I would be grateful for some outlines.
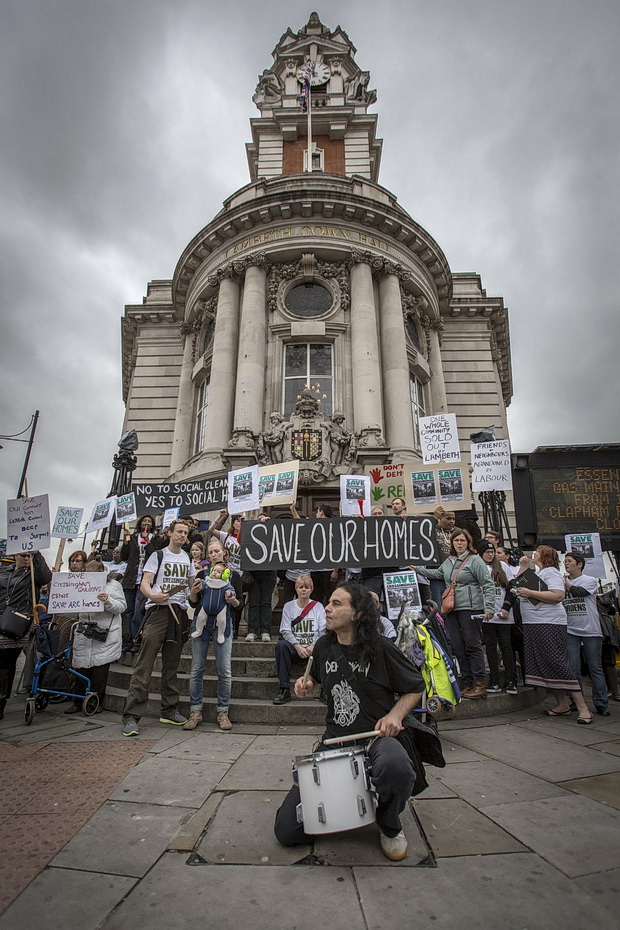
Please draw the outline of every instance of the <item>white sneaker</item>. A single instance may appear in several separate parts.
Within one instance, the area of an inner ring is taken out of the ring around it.
[[[407,855],[408,843],[402,830],[394,837],[388,837],[380,829],[380,847],[385,857],[393,861],[399,861],[404,859]]]
[[[254,642],[256,637],[254,633],[248,633],[244,639],[248,642]]]
[[[271,642],[271,637],[269,633],[264,632],[261,636],[261,641],[264,642]]]

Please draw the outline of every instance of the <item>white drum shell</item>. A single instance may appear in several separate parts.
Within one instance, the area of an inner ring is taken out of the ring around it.
[[[375,806],[373,794],[370,787],[366,764],[367,758],[364,749],[359,746],[329,750],[325,750],[306,756],[295,758],[292,771],[300,789],[301,801],[298,811],[298,821],[304,823],[304,831],[309,834],[335,833],[362,827],[375,821]]]

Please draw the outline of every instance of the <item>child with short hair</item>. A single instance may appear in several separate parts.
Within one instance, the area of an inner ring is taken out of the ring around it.
[[[217,628],[217,643],[224,643],[230,607],[236,607],[240,604],[236,597],[235,591],[229,580],[231,573],[224,562],[213,562],[208,577],[204,582],[203,594],[201,607],[196,617],[196,630],[191,633],[191,637],[196,639],[200,637],[208,624],[208,629]]]

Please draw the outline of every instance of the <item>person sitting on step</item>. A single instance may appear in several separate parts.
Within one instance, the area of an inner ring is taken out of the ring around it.
[[[284,704],[291,701],[290,683],[292,661],[307,661],[313,653],[314,645],[325,631],[326,625],[326,618],[324,606],[311,598],[314,585],[310,575],[300,575],[295,582],[297,598],[286,603],[283,608],[280,631],[283,637],[276,645],[275,656],[280,688],[280,692],[273,701],[274,704]]]

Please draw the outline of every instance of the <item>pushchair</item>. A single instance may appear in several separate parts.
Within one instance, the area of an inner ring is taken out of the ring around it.
[[[437,606],[432,600],[421,608],[408,604],[404,605],[398,624],[396,645],[413,663],[421,671],[425,684],[425,697],[420,710],[434,716],[453,717],[462,696],[457,682],[458,663],[452,652]]]
[[[30,691],[26,699],[25,712],[25,725],[31,725],[36,712],[45,711],[51,697],[59,695],[75,699],[75,693],[69,690],[73,681],[77,679],[85,683],[85,693],[82,704],[82,711],[87,717],[95,714],[99,705],[99,698],[96,692],[92,692],[90,679],[70,667],[73,637],[78,623],[72,625],[70,640],[62,651],[59,646],[60,630],[41,625],[36,626],[35,645],[36,659]]]

